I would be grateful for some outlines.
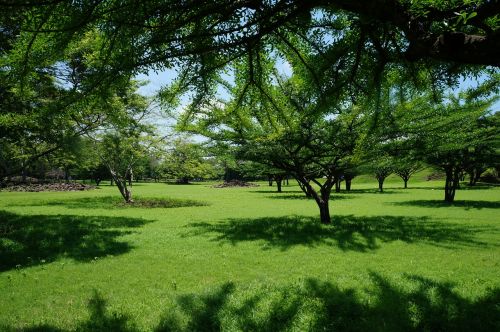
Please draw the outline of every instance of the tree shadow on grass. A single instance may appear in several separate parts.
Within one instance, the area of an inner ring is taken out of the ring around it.
[[[132,228],[137,228],[147,223],[147,220],[137,218],[90,216],[58,215],[20,215],[0,210],[0,271],[48,263],[63,257],[67,257],[80,261],[90,261],[97,258],[109,255],[119,255],[129,251],[133,248],[126,242],[117,241],[118,237],[132,232],[123,229]]]
[[[181,331],[388,331],[498,331],[500,320],[500,310],[498,306],[500,299],[500,288],[490,289],[483,295],[474,299],[465,298],[455,292],[453,284],[435,281],[418,275],[403,275],[403,281],[408,287],[402,287],[377,273],[370,272],[370,285],[363,289],[342,288],[334,283],[314,278],[283,284],[270,284],[238,285],[231,282],[226,282],[215,288],[205,292],[179,295],[175,298],[174,306],[164,313],[159,323],[152,330],[156,332]],[[89,317],[86,321],[80,322],[74,330],[79,331],[109,331],[134,332],[140,330],[130,316],[119,312],[109,312],[106,301],[96,292],[88,303]],[[47,324],[21,329],[5,326],[0,326],[4,331],[61,332],[65,330]]]
[[[310,278],[294,284],[284,285],[261,285],[251,288],[238,288],[232,283],[226,283],[216,290],[203,294],[193,294],[180,296],[177,300],[177,310],[169,311],[155,332],[180,331],[216,331],[227,330],[250,331],[288,331],[292,330],[305,331],[489,331],[498,330],[500,289],[491,290],[484,296],[473,301],[454,293],[452,284],[438,282],[419,276],[411,275],[405,276],[406,282],[414,286],[411,291],[402,291],[397,285],[393,284],[377,273],[370,273],[372,285],[369,290],[370,301],[360,298],[358,289],[342,289],[332,283]]]
[[[110,312],[107,308],[107,301],[101,296],[99,292],[95,291],[93,295],[88,302],[87,309],[89,312],[89,316],[88,320],[79,323],[77,327],[70,330],[63,329],[46,324],[38,325],[26,328],[15,328],[0,325],[0,330],[4,331],[45,332],[52,332],[75,331],[79,332],[102,331],[134,332],[139,331],[135,324],[128,315],[116,312]]]
[[[21,203],[13,206],[62,206],[71,209],[112,209],[135,208],[173,208],[199,206],[206,206],[209,204],[207,203],[199,201],[173,198],[150,198],[136,197],[133,203],[125,203],[121,197],[117,196],[105,196],[101,197],[88,197],[72,199],[54,200],[45,200],[34,202]]]
[[[403,194],[409,192],[405,189],[401,188],[391,188],[385,189],[381,192],[376,188],[369,188],[365,189],[352,189],[349,191],[342,190],[340,194],[378,194],[382,195],[387,194]]]
[[[283,194],[277,193],[273,195],[266,196],[266,198],[274,199],[291,200],[314,200],[314,198],[312,197],[307,197],[305,194],[296,192],[298,193],[294,194]],[[332,195],[330,198],[331,201],[354,198],[357,196],[351,195]]]
[[[320,245],[331,245],[346,251],[352,250],[361,252],[378,249],[381,243],[396,241],[402,241],[407,243],[422,242],[448,248],[455,248],[459,246],[485,246],[489,245],[476,239],[475,234],[491,231],[486,227],[474,227],[433,221],[426,217],[382,216],[358,217],[350,215],[333,217],[335,225],[322,225],[317,218],[301,216],[270,217],[253,219],[248,218],[230,219],[217,223],[198,223],[187,225],[191,229],[183,236],[207,236],[221,244],[228,243],[234,245],[240,242],[261,241],[263,250],[277,248],[283,250],[299,245],[314,247]]]
[[[500,208],[500,202],[496,201],[472,200],[457,200],[452,203],[446,202],[443,200],[411,200],[413,201],[396,202],[390,203],[395,205],[410,206],[414,206],[431,208],[452,207],[462,207],[467,210],[472,208],[477,209],[487,208],[492,209],[496,209]]]

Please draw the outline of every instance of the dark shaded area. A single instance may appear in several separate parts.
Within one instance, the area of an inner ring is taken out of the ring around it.
[[[452,202],[448,202],[441,200],[411,200],[413,201],[395,202],[390,204],[405,206],[412,206],[432,208],[451,207],[462,207],[466,209],[472,209],[470,208],[478,209],[487,208],[492,209],[496,209],[500,208],[500,201],[466,200],[460,200]]]
[[[378,191],[380,190],[376,188],[370,189],[372,188],[366,189],[352,189],[348,192],[344,191],[341,191],[342,194],[377,194],[381,195],[390,194],[401,194],[408,193],[408,189],[400,188],[385,188],[384,187],[383,192]],[[409,189],[413,189],[414,188],[409,188]]]
[[[416,286],[412,292],[404,292],[378,274],[371,273],[373,286],[370,290],[372,301],[368,302],[360,300],[354,289],[343,290],[334,284],[310,278],[301,284],[277,287],[262,287],[242,301],[229,303],[228,298],[239,297],[238,290],[232,283],[226,283],[217,290],[206,294],[181,296],[178,300],[179,312],[170,312],[156,330],[157,332],[176,331],[219,331],[228,329],[228,322],[238,330],[251,331],[289,331],[298,325],[305,331],[491,331],[498,330],[500,309],[497,307],[500,300],[500,289],[491,290],[487,295],[475,301],[468,300],[454,293],[452,284],[441,283],[419,276],[406,276],[406,279]],[[262,313],[261,307],[267,307],[265,313],[257,316],[256,312]],[[187,317],[187,323],[182,324],[182,316]],[[310,320],[306,325],[302,323],[303,318]]]
[[[284,250],[297,245],[315,246],[324,244],[338,247],[343,250],[365,251],[379,248],[380,243],[395,241],[403,241],[407,243],[423,242],[454,249],[457,245],[466,246],[486,246],[487,244],[475,239],[475,234],[492,231],[486,227],[474,227],[448,223],[436,222],[424,217],[386,216],[373,216],[357,217],[349,214],[348,216],[333,216],[333,225],[323,225],[315,217],[295,216],[232,219],[217,223],[197,223],[186,226],[192,229],[184,236],[195,236],[206,235],[212,237],[214,241],[233,244],[246,241],[263,241],[263,249],[277,248]]]
[[[454,285],[450,283],[440,282],[416,275],[404,275],[405,283],[411,284],[410,290],[404,290],[377,273],[370,273],[372,284],[366,291],[368,295],[361,299],[356,289],[342,289],[335,284],[312,278],[286,285],[262,285],[247,288],[228,282],[209,292],[198,294],[187,294],[178,296],[174,307],[167,311],[154,331],[159,332],[176,331],[215,331],[230,330],[253,331],[288,331],[292,329],[307,331],[473,331],[477,332],[498,331],[500,327],[500,288],[491,289],[483,296],[472,300],[461,296],[453,291]],[[115,312],[111,313],[106,310],[106,302],[97,292],[89,302],[90,319],[77,325],[76,331],[139,331],[130,316]],[[47,325],[42,325],[23,329],[0,326],[5,331],[66,331]]]
[[[66,257],[81,261],[88,261],[108,255],[117,255],[125,253],[132,249],[128,243],[118,241],[117,238],[132,232],[123,229],[128,228],[138,228],[149,221],[137,218],[117,217],[58,215],[20,215],[0,210],[0,271],[47,263],[54,261],[61,257]]]
[[[310,200],[314,201],[314,197],[308,197],[303,193],[298,193],[297,191],[297,194],[285,194],[277,193],[273,195],[266,196],[266,198],[274,199],[291,200]],[[333,195],[330,197],[330,201],[340,200],[354,198],[357,196],[351,195]]]
[[[277,191],[273,189],[267,190],[252,190],[247,192],[256,193],[260,193],[271,194],[275,193],[277,195],[282,195],[287,193],[294,194],[300,194],[304,195],[302,191],[301,192],[299,187],[299,190],[283,190],[279,193],[275,192]]]
[[[62,206],[71,209],[94,209],[98,208],[102,209],[125,208],[173,208],[199,206],[207,206],[208,203],[192,200],[169,198],[145,198],[139,197],[135,198],[133,203],[125,203],[121,197],[115,196],[106,196],[102,197],[92,197],[72,199],[56,200],[51,200],[23,203],[11,206]]]

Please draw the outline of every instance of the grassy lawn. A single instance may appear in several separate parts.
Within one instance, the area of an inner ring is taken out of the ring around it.
[[[426,181],[420,176],[409,182],[410,189],[403,190],[401,180],[389,178],[385,193],[377,193],[375,181],[353,181],[353,192],[334,194],[330,207],[335,226],[321,226],[315,201],[306,199],[293,181],[280,195],[264,183],[257,187],[216,189],[205,183],[188,185],[138,184],[133,187],[136,197],[169,199],[150,206],[121,207],[117,189],[106,185],[89,192],[0,193],[0,330],[58,331],[62,330],[145,331],[209,330],[244,331],[368,330],[373,331],[445,330],[490,331],[500,330],[500,188],[482,187],[457,191],[456,204],[450,206],[440,203],[444,195],[441,181]]]

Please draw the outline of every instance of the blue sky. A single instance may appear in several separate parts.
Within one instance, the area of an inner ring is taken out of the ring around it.
[[[173,69],[163,71],[159,72],[155,72],[151,70],[147,75],[143,74],[137,76],[137,79],[146,81],[150,81],[146,85],[140,88],[140,93],[144,95],[151,96],[155,95],[159,90],[163,86],[167,85],[175,79],[176,75],[176,71]],[[481,76],[477,78],[465,78],[456,90],[458,93],[458,91],[477,86],[480,82],[484,81],[485,77]],[[278,64],[279,70],[286,74],[290,74],[291,70],[288,63],[283,62]],[[500,101],[498,101],[492,107],[495,112],[500,110]],[[221,97],[228,97],[222,90]],[[184,102],[185,103],[189,102],[185,97]]]

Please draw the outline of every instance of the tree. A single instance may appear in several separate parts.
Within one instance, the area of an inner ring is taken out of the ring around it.
[[[404,188],[407,189],[408,187],[408,182],[411,176],[422,169],[422,164],[418,161],[406,159],[395,160],[395,164],[394,173],[396,174],[403,180],[404,184]]]
[[[454,201],[456,189],[458,189],[461,173],[465,170],[470,152],[481,146],[490,144],[498,140],[499,130],[497,126],[486,126],[482,125],[489,116],[488,110],[495,98],[473,100],[463,94],[458,96],[449,96],[438,104],[430,102],[428,96],[422,96],[413,100],[406,105],[406,109],[410,108],[414,110],[405,114],[400,122],[405,136],[414,144],[415,151],[427,163],[444,171],[446,176],[445,183],[445,201],[450,203]]]
[[[166,154],[162,166],[164,174],[176,178],[178,183],[183,184],[188,184],[190,180],[211,178],[216,174],[211,164],[206,160],[207,156],[202,146],[184,139],[177,139],[172,142],[172,146]]]
[[[263,80],[256,84],[248,84],[246,75],[247,63],[234,68],[237,80],[232,88],[233,99],[226,103],[209,103],[200,108],[188,108],[182,120],[184,129],[202,134],[216,141],[226,142],[238,148],[240,158],[266,164],[292,176],[299,182],[305,193],[313,197],[319,208],[321,223],[330,224],[329,200],[332,188],[340,175],[345,163],[352,154],[356,143],[360,115],[356,108],[339,111],[333,98],[330,104],[318,103],[318,90],[310,89],[305,81],[298,74],[288,78],[283,77],[278,74],[274,75],[275,84],[257,75],[254,80]],[[272,71],[273,65],[272,60],[263,56],[259,64]]]
[[[140,161],[143,156],[148,154],[148,151],[153,148],[156,142],[154,137],[155,133],[152,126],[141,122],[145,119],[150,111],[150,102],[147,98],[137,93],[138,84],[134,81],[130,81],[128,86],[124,87],[118,94],[110,98],[109,102],[114,109],[114,120],[106,127],[101,129],[94,134],[88,137],[94,141],[96,150],[102,163],[108,168],[113,181],[117,186],[126,203],[133,203],[131,188],[127,183],[131,184],[133,178],[133,172],[134,168]]]
[[[374,162],[373,168],[373,172],[378,183],[378,188],[379,192],[383,192],[383,185],[385,180],[393,171],[393,164],[391,159],[386,157],[385,158],[381,158],[375,161]]]

